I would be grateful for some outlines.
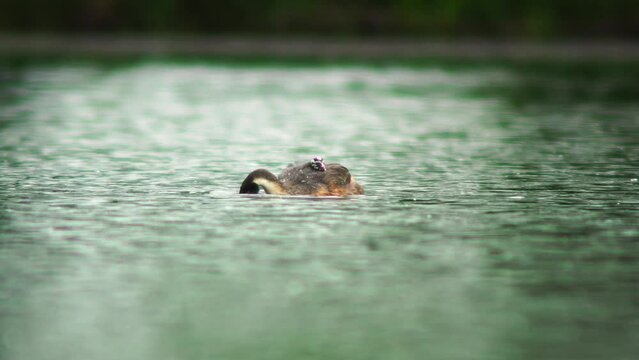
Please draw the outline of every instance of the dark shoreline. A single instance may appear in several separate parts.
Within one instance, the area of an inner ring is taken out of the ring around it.
[[[180,36],[151,37],[147,36],[51,35],[0,34],[0,56],[52,56],[63,55],[96,56],[212,56],[339,59],[365,59],[403,60],[439,58],[517,60],[616,61],[639,61],[639,42],[605,41],[567,41],[540,43],[478,39],[468,40],[427,40],[383,38],[358,39],[348,38],[294,38],[219,36],[200,37]]]

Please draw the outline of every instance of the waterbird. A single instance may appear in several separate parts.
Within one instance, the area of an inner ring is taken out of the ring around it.
[[[266,169],[257,169],[251,172],[242,183],[240,189],[239,194],[258,194],[261,187],[267,194],[288,195],[336,196],[360,195],[364,193],[364,189],[350,174],[348,168],[336,163],[325,164],[321,156],[315,156],[312,160],[288,165],[278,177]]]

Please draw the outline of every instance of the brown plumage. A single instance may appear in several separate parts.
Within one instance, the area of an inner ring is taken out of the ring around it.
[[[250,173],[243,182],[240,189],[240,193],[258,193],[261,186],[266,193],[284,195],[340,196],[355,195],[359,195],[364,193],[363,187],[356,182],[349,172],[347,168],[339,164],[325,164],[325,171],[318,170],[312,166],[312,162],[304,162],[306,163],[292,164],[283,170],[281,174],[277,177],[266,169],[257,169]]]

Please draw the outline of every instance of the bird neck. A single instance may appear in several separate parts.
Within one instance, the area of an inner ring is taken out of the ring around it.
[[[267,170],[263,169],[259,169],[250,173],[241,185],[240,193],[249,193],[255,194],[259,192],[259,187],[261,187],[269,194],[277,194],[282,195],[287,193],[282,184],[277,178],[277,177]]]

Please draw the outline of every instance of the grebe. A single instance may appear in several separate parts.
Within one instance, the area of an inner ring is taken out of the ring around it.
[[[261,186],[267,194],[287,195],[339,196],[364,194],[364,188],[354,180],[346,167],[335,163],[325,164],[322,157],[316,156],[312,161],[288,165],[278,177],[266,169],[258,169],[251,172],[242,183],[239,194],[257,194]]]

